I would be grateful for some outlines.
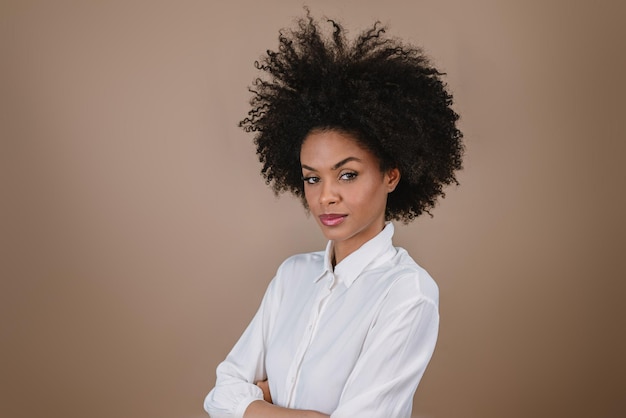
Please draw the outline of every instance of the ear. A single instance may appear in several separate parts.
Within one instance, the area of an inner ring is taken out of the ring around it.
[[[388,170],[387,170],[384,177],[385,185],[387,186],[388,192],[389,193],[393,192],[397,186],[399,182],[401,177],[400,172],[398,168],[393,168]]]

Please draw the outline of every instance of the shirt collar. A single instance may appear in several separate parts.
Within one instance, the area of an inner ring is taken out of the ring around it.
[[[344,259],[333,268],[332,263],[333,241],[329,241],[326,247],[324,258],[324,271],[314,280],[317,282],[328,273],[334,275],[337,280],[349,287],[368,266],[374,267],[387,261],[395,255],[396,251],[392,244],[392,239],[394,232],[394,225],[388,221],[382,231]]]

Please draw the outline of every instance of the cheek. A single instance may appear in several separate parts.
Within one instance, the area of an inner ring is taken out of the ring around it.
[[[381,205],[386,205],[387,193],[379,184],[375,183],[371,183],[369,188],[363,189],[358,192],[352,195],[352,199],[353,204],[368,208],[374,209]]]
[[[312,205],[313,202],[314,204],[314,199],[313,192],[310,188],[304,187],[304,191],[303,195],[306,202],[309,207],[310,209]]]

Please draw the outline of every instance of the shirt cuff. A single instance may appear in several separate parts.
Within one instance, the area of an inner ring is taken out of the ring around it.
[[[263,398],[253,397],[248,397],[239,403],[239,404],[236,409],[236,414],[235,416],[239,418],[243,418],[245,412],[249,405],[253,402],[257,400],[263,400]]]

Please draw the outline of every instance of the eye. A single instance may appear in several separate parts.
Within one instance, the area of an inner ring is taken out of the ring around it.
[[[356,179],[358,175],[358,173],[352,171],[349,171],[341,173],[340,178],[342,180],[347,181],[351,181]]]
[[[303,176],[302,179],[305,184],[315,184],[319,182],[320,181],[319,177],[313,176]]]

